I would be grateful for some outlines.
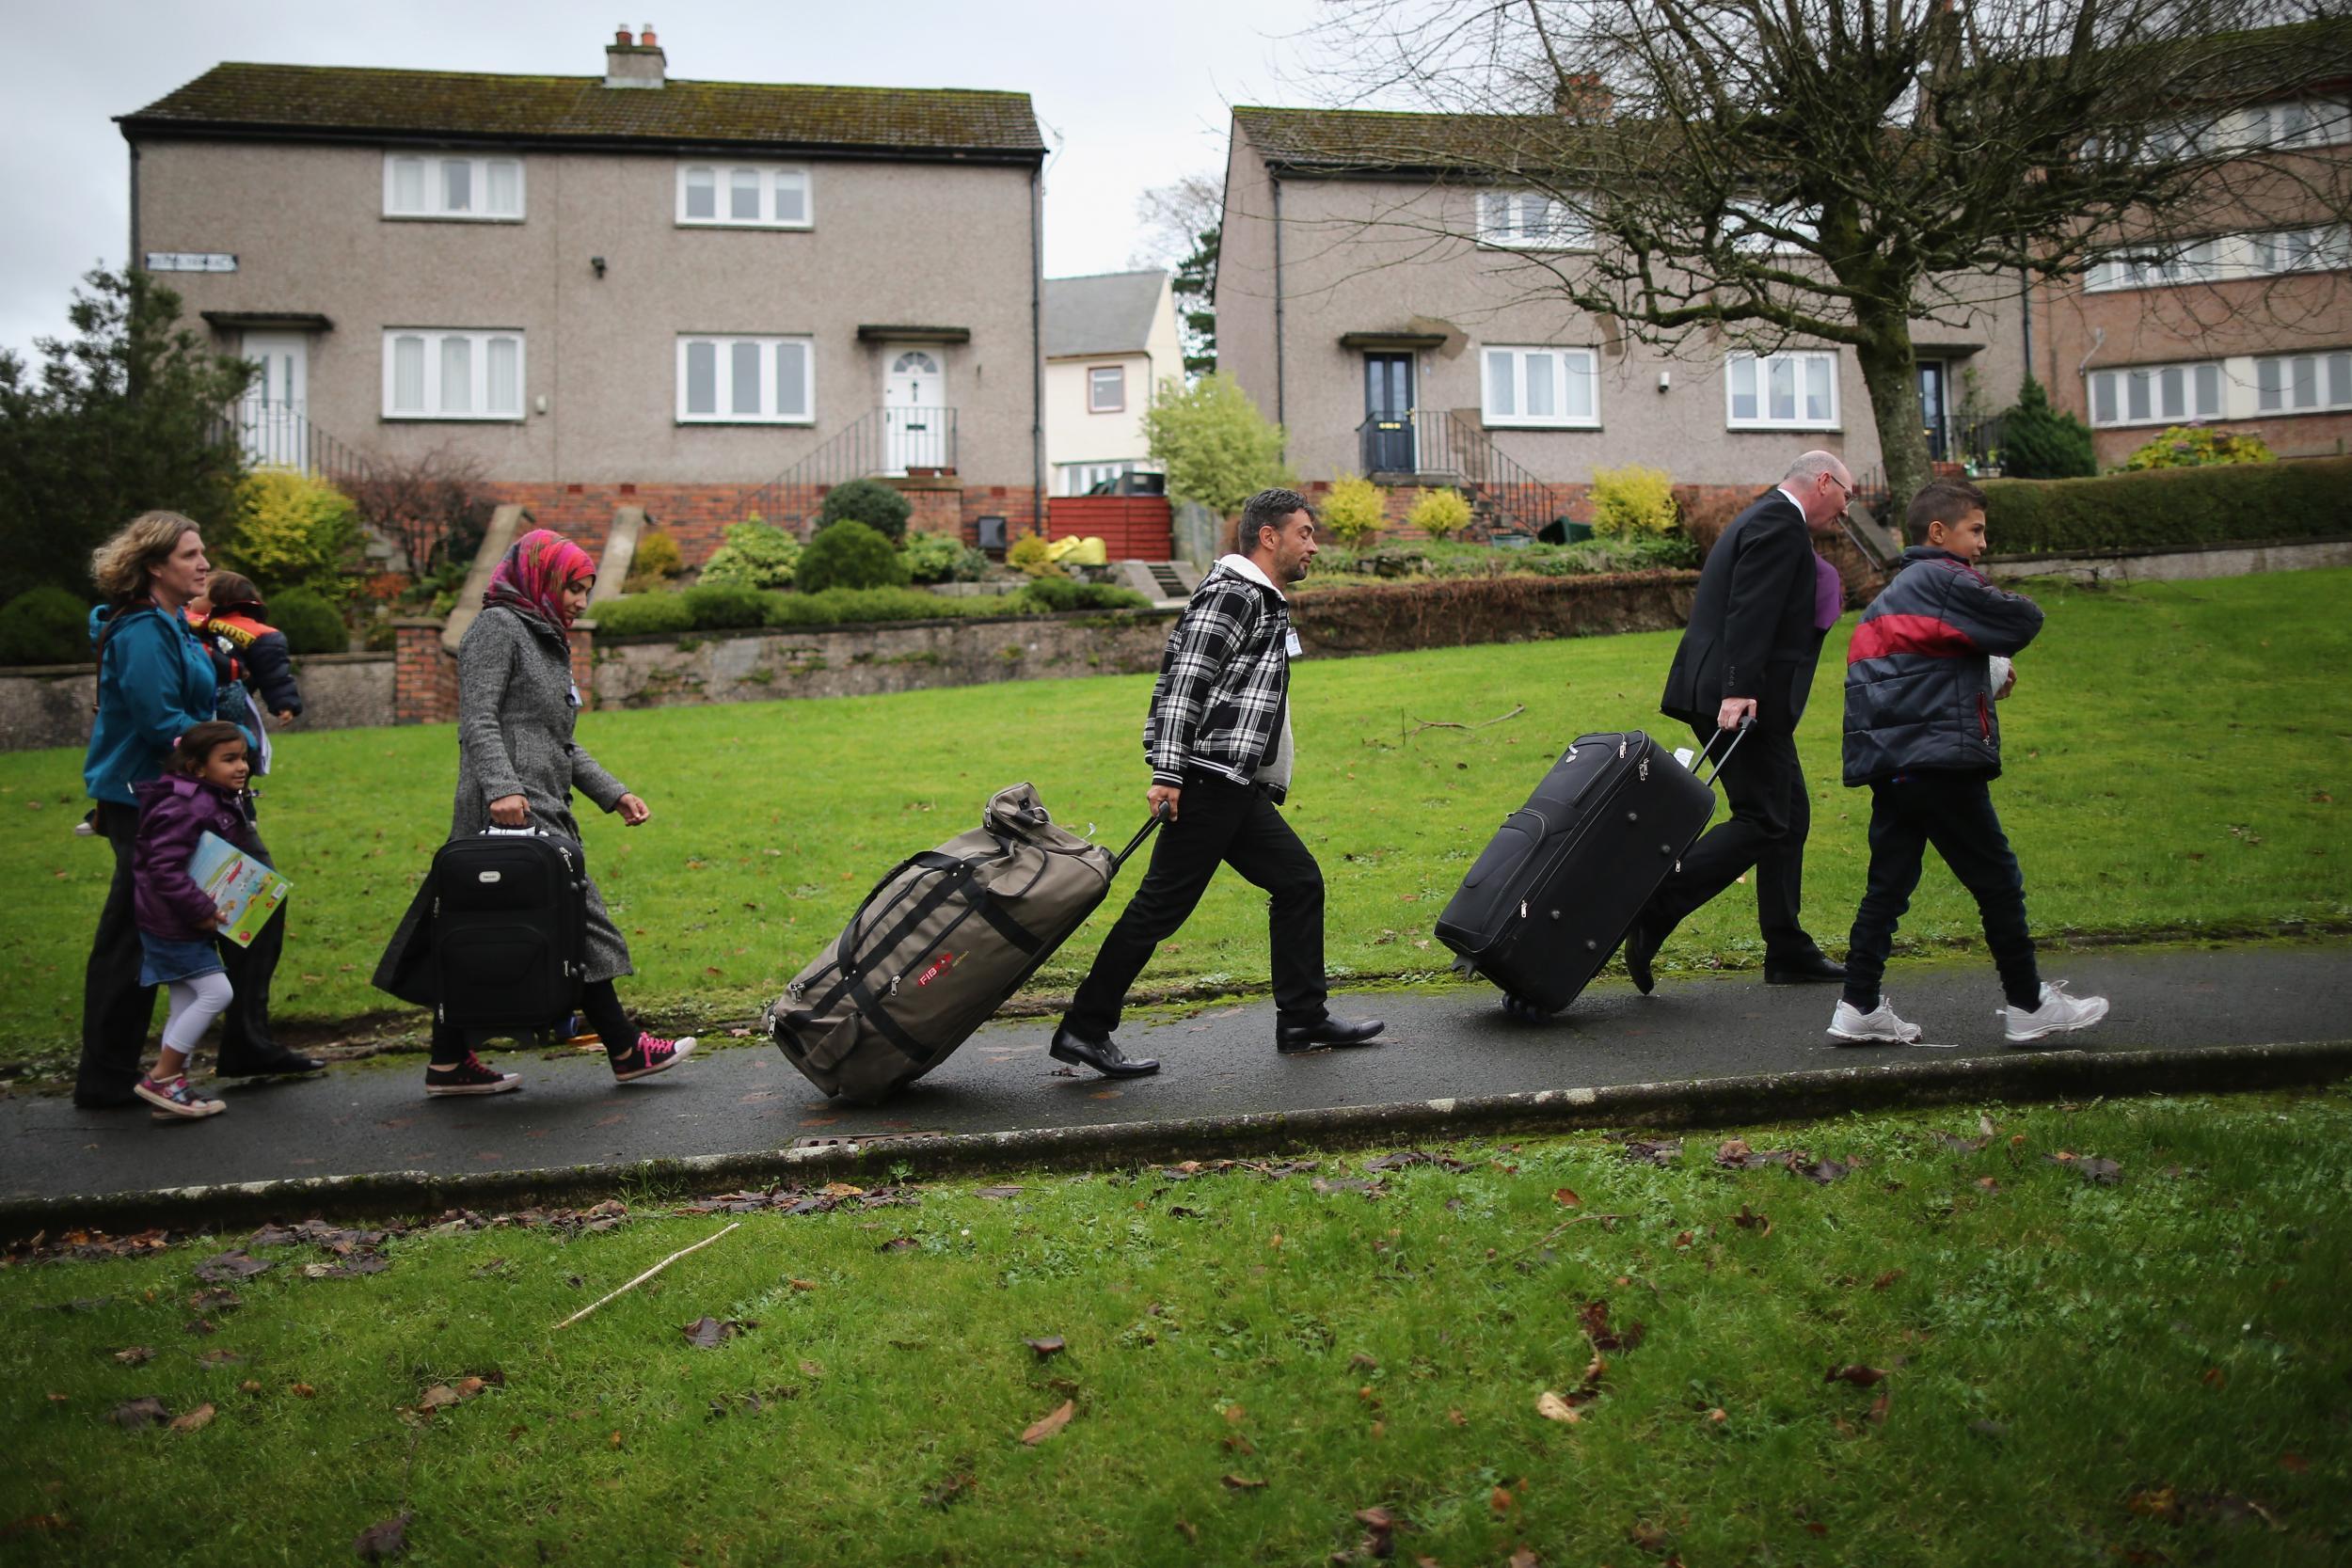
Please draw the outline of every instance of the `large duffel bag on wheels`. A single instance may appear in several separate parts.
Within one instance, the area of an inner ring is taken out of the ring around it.
[[[1713,775],[1705,781],[1690,768],[1642,731],[1582,735],[1561,755],[1522,809],[1511,815],[1472,867],[1434,927],[1436,936],[1457,955],[1457,971],[1484,975],[1502,988],[1514,1010],[1549,1014],[1566,1007],[1613,956],[1635,917],[1705,828],[1714,808]],[[1725,762],[1740,737],[1735,733],[1722,753]]]
[[[844,929],[766,1011],[765,1026],[791,1064],[827,1094],[870,1102],[938,1067],[1004,1004],[1102,902],[1118,869],[1156,825],[1151,822],[1117,855],[1055,825],[1029,784],[1004,789],[991,800],[978,828],[900,863],[868,894]]]
[[[437,852],[431,872],[436,891],[432,936],[437,1015],[444,1024],[485,1034],[544,1033],[564,1022],[579,999],[584,960],[587,895],[583,850],[574,841],[533,830],[492,829],[479,835],[453,839]]]

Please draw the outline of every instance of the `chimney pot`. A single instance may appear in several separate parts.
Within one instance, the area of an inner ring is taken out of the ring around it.
[[[621,24],[616,29],[614,41],[617,46],[626,48],[633,45],[634,41],[632,35],[626,24]]]
[[[655,32],[652,24],[648,22],[641,29],[641,43],[646,47],[656,47]]]
[[[1554,105],[1556,113],[1565,119],[1581,122],[1599,122],[1609,119],[1613,103],[1613,93],[1605,86],[1600,73],[1593,71],[1563,73],[1555,86]]]

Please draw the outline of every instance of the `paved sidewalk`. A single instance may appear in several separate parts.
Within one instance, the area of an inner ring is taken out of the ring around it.
[[[0,1202],[281,1179],[415,1171],[440,1177],[775,1150],[801,1139],[859,1133],[992,1132],[1366,1106],[1567,1088],[1694,1080],[2004,1054],[1990,964],[1980,957],[1897,965],[1889,994],[1937,1047],[1838,1048],[1824,1034],[1835,988],[1766,987],[1756,974],[1667,981],[1648,999],[1618,981],[1601,985],[1547,1025],[1504,1018],[1490,989],[1464,986],[1336,996],[1338,1011],[1386,1017],[1391,1027],[1380,1047],[1284,1058],[1273,1052],[1270,1002],[1131,1023],[1120,1035],[1129,1053],[1163,1058],[1159,1076],[1113,1084],[1087,1072],[1062,1077],[1043,1050],[1052,1023],[1040,1019],[991,1024],[945,1067],[884,1107],[862,1110],[829,1102],[762,1040],[735,1041],[640,1085],[615,1086],[600,1053],[509,1053],[492,1058],[525,1075],[522,1092],[486,1099],[424,1100],[421,1057],[376,1058],[302,1080],[222,1086],[230,1110],[205,1123],[153,1126],[144,1110],[84,1113],[62,1095],[0,1100]],[[2114,1001],[2108,1020],[2076,1039],[2085,1051],[2190,1050],[2352,1039],[2352,942],[2336,940],[2215,948],[2117,949],[2055,956],[2047,974]]]

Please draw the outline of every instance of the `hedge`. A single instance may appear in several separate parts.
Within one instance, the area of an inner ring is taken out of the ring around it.
[[[59,586],[46,585],[30,589],[0,607],[0,666],[30,666],[87,662],[93,655],[88,626],[89,601]]]
[[[2312,539],[2352,535],[2352,458],[2120,473],[2097,478],[2049,481],[1996,480],[1984,482],[1991,553],[2005,556]]]
[[[666,635],[745,627],[808,628],[931,619],[1041,614],[1064,610],[1110,610],[1147,607],[1149,600],[1130,590],[1106,584],[1065,582],[1041,596],[1038,584],[1009,596],[946,597],[910,588],[831,589],[812,594],[702,587],[680,593],[630,594],[596,606],[593,616],[599,636]]]

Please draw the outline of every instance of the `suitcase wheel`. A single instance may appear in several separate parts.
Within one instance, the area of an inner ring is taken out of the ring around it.
[[[1502,998],[1502,1009],[1507,1016],[1530,1022],[1541,1022],[1555,1016],[1561,1009],[1546,1006],[1506,991]]]

